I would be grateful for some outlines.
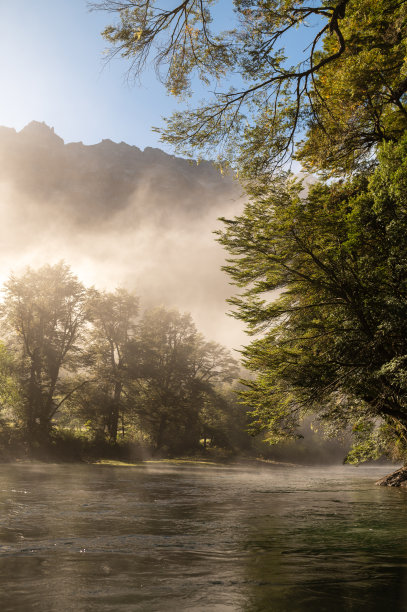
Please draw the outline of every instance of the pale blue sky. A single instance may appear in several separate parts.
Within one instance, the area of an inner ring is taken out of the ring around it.
[[[161,117],[169,115],[177,106],[177,100],[168,96],[152,70],[144,74],[141,86],[130,86],[125,79],[127,65],[124,60],[117,59],[106,65],[102,54],[107,45],[100,35],[101,30],[111,21],[112,16],[103,12],[89,12],[86,0],[0,0],[0,21],[2,28],[0,39],[0,124],[19,130],[32,120],[45,121],[67,142],[76,141],[92,144],[106,138],[140,146],[157,146],[169,150],[159,141],[159,137],[150,127],[163,124]],[[215,10],[223,28],[229,27],[232,0],[220,0]],[[298,49],[298,33],[295,44]]]
[[[148,146],[159,146],[165,148],[159,141],[159,136],[150,130],[152,125],[161,125],[161,117],[170,114],[177,104],[175,99],[167,95],[162,85],[157,82],[154,71],[145,72],[141,86],[130,86],[125,79],[127,64],[119,58],[107,64],[103,59],[103,52],[107,45],[100,35],[101,30],[111,21],[112,16],[102,12],[88,12],[86,0],[0,0],[0,21],[2,28],[0,39],[0,77],[1,85],[0,108],[0,124],[19,130],[32,120],[43,121],[54,127],[56,132],[66,141],[82,141],[86,144],[93,144],[105,138],[137,145],[141,148]]]
[[[158,136],[151,131],[151,125],[160,123],[160,117],[173,108],[174,102],[166,96],[164,89],[156,80],[154,74],[146,74],[141,87],[131,87],[124,81],[125,63],[118,60],[105,65],[102,54],[106,46],[99,33],[109,21],[109,16],[100,12],[88,12],[86,0],[0,0],[0,22],[3,26],[0,41],[0,73],[1,85],[0,108],[0,124],[20,129],[32,120],[43,121],[54,127],[56,132],[67,141],[82,141],[86,144],[93,144],[104,138],[136,144],[141,147],[158,145]]]

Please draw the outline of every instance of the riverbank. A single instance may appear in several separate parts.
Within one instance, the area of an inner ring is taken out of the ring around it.
[[[0,463],[29,463],[33,462],[54,463],[76,463],[127,467],[145,465],[191,465],[224,466],[229,465],[246,467],[253,466],[266,468],[271,467],[330,466],[340,466],[345,455],[324,453],[320,456],[311,446],[299,454],[297,447],[292,444],[287,444],[287,449],[264,447],[268,454],[275,453],[274,457],[269,455],[265,457],[259,448],[246,451],[206,446],[191,452],[180,453],[175,456],[164,449],[158,450],[142,443],[121,441],[114,444],[102,439],[91,439],[68,430],[53,430],[50,440],[43,444],[35,443],[28,444],[16,431],[0,444]],[[407,486],[407,482],[402,485],[403,478],[392,479],[394,472],[380,480],[377,484],[391,486]],[[374,464],[383,465],[383,474],[395,469],[395,465],[382,461]]]
[[[407,466],[403,466],[389,474],[388,474],[375,483],[377,485],[382,486],[407,488]]]
[[[142,465],[189,465],[218,466],[245,466],[282,467],[288,467],[297,468],[302,466],[297,464],[264,459],[255,457],[251,458],[237,456],[233,459],[223,460],[214,460],[202,458],[192,458],[194,457],[180,458],[150,459],[134,462],[129,462],[114,460],[108,460],[102,459],[91,463],[95,465],[102,465],[116,467],[138,467]]]

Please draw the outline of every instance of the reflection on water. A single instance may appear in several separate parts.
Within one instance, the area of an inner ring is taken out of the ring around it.
[[[375,481],[387,471],[384,467],[292,468],[275,467],[262,470],[248,468],[172,465],[129,467],[24,464],[0,466],[0,611],[141,611],[204,610],[219,612],[232,610],[284,612],[359,611],[407,610],[407,491],[373,486]]]

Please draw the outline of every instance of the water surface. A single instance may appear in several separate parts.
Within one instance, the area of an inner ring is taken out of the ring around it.
[[[373,486],[375,481],[389,471],[389,467],[359,467],[311,468],[269,467],[265,469],[231,466],[145,464],[135,467],[114,467],[102,465],[67,465],[23,464],[0,466],[0,611],[78,612],[131,611],[269,611],[274,612],[407,611],[407,491]]]

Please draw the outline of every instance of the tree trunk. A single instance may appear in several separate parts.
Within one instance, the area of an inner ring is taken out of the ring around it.
[[[164,441],[165,427],[166,429],[167,420],[166,416],[161,416],[157,432],[156,439],[156,450],[159,450],[163,445]]]
[[[30,366],[30,376],[28,386],[26,420],[26,426],[28,434],[28,439],[30,446],[34,441],[37,442],[41,439],[40,424],[39,420],[42,414],[42,397],[39,379],[40,379],[41,368],[39,350],[35,349],[32,354]]]
[[[382,486],[401,487],[407,487],[407,466],[404,466],[393,472],[387,475],[378,481],[377,480],[376,485]]]
[[[119,419],[120,403],[122,388],[122,384],[119,380],[115,382],[113,397],[111,412],[109,422],[109,435],[112,442],[116,443],[117,439],[118,427]]]
[[[28,387],[27,402],[26,425],[30,438],[33,434],[35,425],[36,383],[35,372],[35,363],[32,359],[30,370],[30,377]]]

